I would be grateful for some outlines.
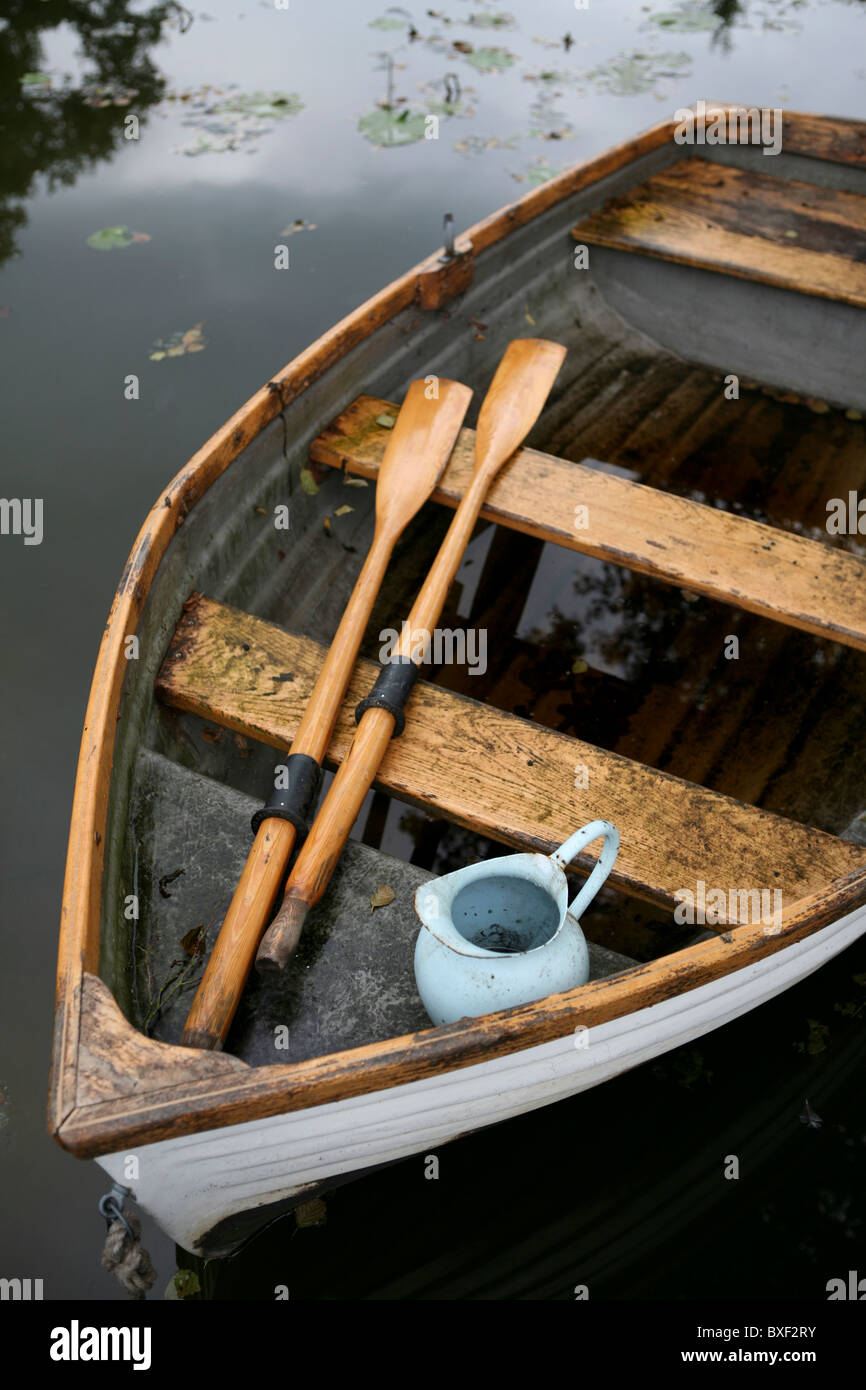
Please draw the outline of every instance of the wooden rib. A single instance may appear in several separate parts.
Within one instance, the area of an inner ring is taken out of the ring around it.
[[[614,563],[861,650],[866,650],[866,562],[858,556],[754,521],[530,449],[521,449],[492,486],[481,515],[523,532]],[[311,458],[374,479],[389,433],[375,419],[398,409],[392,403],[361,396],[311,446]],[[464,428],[433,498],[456,507],[471,478],[475,434]],[[588,508],[588,529],[575,530],[575,507]]]
[[[681,161],[589,215],[572,229],[577,241],[663,258],[866,308],[866,196],[781,179],[693,157]]]
[[[632,895],[673,907],[678,889],[694,889],[698,881],[720,889],[777,888],[790,903],[866,862],[866,850],[816,830],[791,822],[421,681],[407,706],[407,731],[390,745],[375,784],[410,802],[517,849],[551,850],[582,823],[601,816],[616,823],[623,844],[611,880]],[[200,596],[187,610],[157,682],[158,694],[166,703],[280,748],[293,736],[324,655],[320,645]],[[357,667],[327,757],[335,765],[347,755],[354,731],[353,708],[372,686],[378,667],[366,660]],[[588,789],[575,790],[576,772],[585,767]]]

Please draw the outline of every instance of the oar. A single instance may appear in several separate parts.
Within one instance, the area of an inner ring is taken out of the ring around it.
[[[412,655],[419,643],[419,634],[432,634],[492,480],[523,441],[542,410],[567,349],[546,340],[519,339],[508,345],[481,408],[476,433],[476,469],[409,617],[403,625],[398,651],[381,673],[370,696],[357,707],[360,720],[349,753],[337,773],[289,877],[282,906],[264,936],[256,958],[257,969],[264,973],[283,969],[296,948],[309,909],[321,899],[367,793],[377,773],[393,733],[402,731],[402,707],[419,672]]]
[[[374,538],[296,733],[280,787],[254,819],[255,839],[187,1018],[180,1042],[187,1046],[218,1050],[226,1037],[258,945],[277,898],[298,832],[315,807],[320,769],[374,603],[396,541],[431,494],[453,449],[473,392],[461,383],[438,379],[438,396],[432,397],[424,380],[411,383],[385,450],[376,485]]]

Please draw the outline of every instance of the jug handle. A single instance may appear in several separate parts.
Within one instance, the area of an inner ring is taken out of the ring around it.
[[[604,820],[596,820],[580,828],[557,850],[550,857],[553,863],[563,870],[585,846],[600,837],[604,837],[604,843],[595,866],[584,884],[568,908],[568,912],[577,920],[598,892],[611,871],[618,852],[620,841],[619,833],[612,824]]]

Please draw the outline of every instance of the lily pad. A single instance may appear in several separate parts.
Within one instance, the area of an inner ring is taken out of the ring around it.
[[[401,30],[406,27],[408,21],[395,16],[383,15],[369,23],[368,27],[380,30],[391,31]]]
[[[471,14],[466,22],[473,27],[491,29],[512,27],[515,22],[514,16],[506,12],[484,12]]]
[[[652,90],[660,78],[685,76],[690,69],[691,59],[689,54],[680,51],[656,53],[633,52],[618,55],[609,62],[586,73],[586,78],[595,85],[597,89],[615,95],[635,95]]]
[[[143,233],[131,233],[125,225],[102,228],[87,238],[87,245],[94,249],[101,251],[107,251],[126,248],[136,242],[149,241],[150,237]]]
[[[392,107],[381,107],[361,117],[358,123],[358,131],[372,144],[381,148],[404,145],[416,142],[424,138],[426,127],[426,116],[422,113],[414,113],[408,108],[399,111]]]
[[[719,16],[704,4],[685,4],[676,9],[657,12],[649,15],[649,22],[659,27],[675,32],[696,32],[713,30],[720,24]]]
[[[20,81],[22,86],[33,88],[45,88],[52,86],[52,78],[50,74],[39,72],[29,72],[22,75]]]
[[[516,62],[516,57],[505,48],[490,47],[476,49],[465,55],[467,61],[481,73],[504,72]]]

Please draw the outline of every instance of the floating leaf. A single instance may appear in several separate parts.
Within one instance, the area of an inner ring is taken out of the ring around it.
[[[52,78],[50,74],[39,72],[29,72],[22,75],[20,80],[22,86],[33,88],[44,88],[51,87],[52,83]]]
[[[700,4],[684,4],[675,10],[657,12],[649,16],[649,21],[659,27],[676,32],[697,32],[715,29],[720,24],[719,15]]]
[[[311,231],[316,229],[316,224],[307,224],[304,219],[296,219],[295,221],[282,229],[279,236],[288,237],[303,231]]]
[[[102,228],[87,238],[87,245],[94,249],[102,251],[125,248],[137,241],[149,241],[150,237],[146,234],[140,233],[130,233],[127,227],[123,225]]]
[[[184,1269],[177,1271],[172,1280],[176,1297],[181,1300],[189,1298],[201,1291],[200,1282],[197,1275],[193,1270]]]
[[[150,354],[150,360],[155,361],[162,360],[167,357],[177,357],[190,353],[202,351],[206,345],[203,335],[202,324],[198,323],[191,330],[183,331],[178,331],[165,340],[159,339],[153,345],[153,350]]]
[[[584,674],[589,668],[588,663],[584,660],[577,658],[572,664],[572,673],[577,674]]]
[[[396,417],[384,413],[375,417],[375,423],[384,428],[390,429],[393,428],[396,422]]]
[[[599,89],[614,95],[635,95],[651,90],[659,78],[682,76],[689,71],[691,63],[690,55],[684,52],[668,52],[648,54],[640,52],[619,54],[608,63],[586,73],[585,77]]]
[[[368,23],[368,27],[381,30],[389,31],[400,30],[406,27],[407,21],[386,15],[384,15]]]
[[[503,72],[513,65],[516,59],[506,48],[486,48],[476,49],[466,55],[466,60],[481,73]]]
[[[395,900],[396,895],[393,889],[387,885],[381,884],[370,897],[371,913],[378,908],[385,907]]]
[[[414,113],[408,108],[398,112],[394,107],[383,106],[361,117],[356,128],[371,143],[380,148],[404,145],[416,142],[424,138],[426,126],[426,114]]]
[[[482,28],[505,28],[513,26],[515,21],[513,16],[505,12],[491,12],[489,13],[477,13],[471,14],[466,22],[473,27]]]
[[[298,1228],[308,1228],[326,1224],[327,1214],[326,1202],[320,1198],[316,1198],[300,1204],[294,1209],[295,1222]]]
[[[302,491],[309,495],[317,495],[319,488],[309,468],[302,468],[300,472],[300,479]]]

